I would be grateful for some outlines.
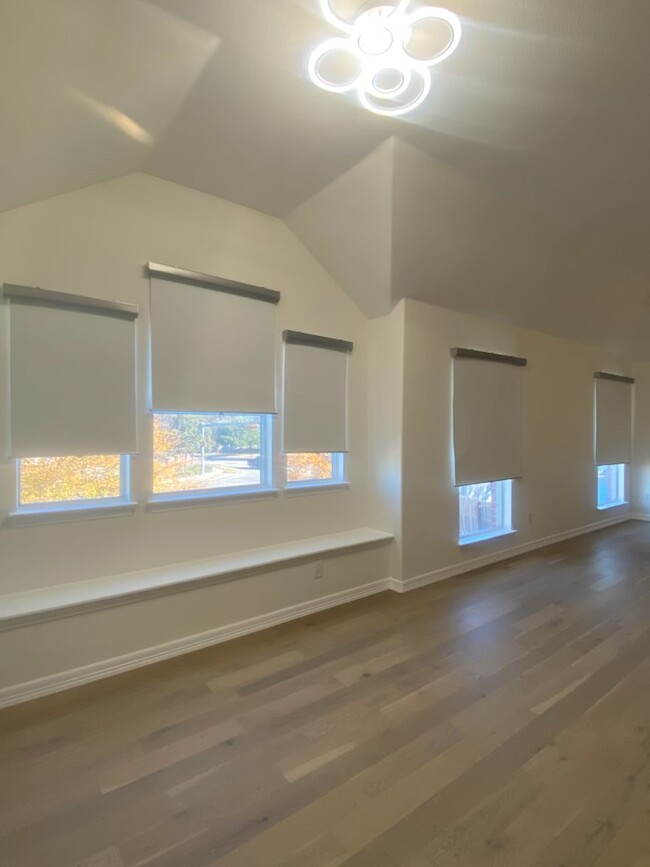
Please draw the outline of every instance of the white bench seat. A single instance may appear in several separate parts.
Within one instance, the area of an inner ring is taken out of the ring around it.
[[[247,572],[265,571],[280,565],[302,560],[308,560],[352,549],[388,543],[394,539],[393,534],[370,528],[359,529],[304,539],[187,562],[82,581],[61,584],[36,590],[0,595],[0,630],[125,603],[155,596],[178,592],[230,579]]]

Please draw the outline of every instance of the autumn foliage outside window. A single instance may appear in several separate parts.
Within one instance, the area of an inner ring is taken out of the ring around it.
[[[191,492],[223,488],[248,488],[262,485],[271,474],[265,456],[269,450],[269,427],[263,416],[223,414],[158,414],[154,415],[153,440],[154,461],[153,472],[153,489],[156,494]],[[19,464],[19,506],[53,505],[59,503],[118,499],[124,496],[123,462],[119,455],[103,456],[72,456],[22,459]],[[343,481],[343,455],[324,453],[320,454],[291,454],[286,456],[288,484],[304,485]]]
[[[292,483],[304,481],[323,480],[331,479],[333,474],[332,469],[332,453],[304,453],[302,454],[289,454],[286,456],[287,460],[287,482]]]
[[[286,479],[288,487],[296,487],[338,485],[345,483],[345,455],[341,453],[295,453],[286,455]]]
[[[20,505],[29,505],[113,498],[118,498],[122,495],[121,458],[117,454],[108,456],[77,456],[47,457],[24,459],[20,461]]]
[[[264,486],[266,477],[266,458],[269,448],[269,425],[266,417],[258,414],[215,413],[211,414],[176,413],[154,413],[154,447],[153,494],[170,494],[188,492],[199,492],[225,488],[251,488]]]

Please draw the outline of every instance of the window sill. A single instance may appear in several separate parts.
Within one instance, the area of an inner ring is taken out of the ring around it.
[[[155,512],[215,505],[250,500],[263,500],[275,498],[279,492],[276,488],[260,488],[252,490],[238,490],[230,492],[202,494],[195,495],[181,494],[157,495],[148,501],[146,508],[148,512]]]
[[[77,506],[68,506],[57,508],[40,509],[36,508],[25,508],[9,514],[4,522],[6,526],[26,526],[53,523],[62,523],[80,520],[97,519],[126,516],[132,514],[137,507],[137,503],[129,501],[115,503]]]
[[[516,530],[511,529],[490,533],[473,535],[473,536],[460,539],[458,543],[459,547],[466,547],[484,543],[507,536],[516,534]]]
[[[288,485],[284,488],[285,495],[294,496],[299,495],[314,494],[349,490],[350,486],[349,482],[318,482],[316,483],[295,483]]]
[[[621,500],[623,501],[618,501],[610,503],[604,505],[600,505],[597,507],[599,511],[605,511],[614,508],[618,508],[629,505],[628,501]]]

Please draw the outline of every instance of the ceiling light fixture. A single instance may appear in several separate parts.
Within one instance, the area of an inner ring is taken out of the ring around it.
[[[462,32],[460,20],[455,14],[443,8],[423,6],[408,14],[409,0],[396,0],[395,5],[382,5],[362,11],[353,23],[345,21],[334,12],[328,0],[319,0],[324,19],[346,35],[327,40],[315,49],[308,62],[308,71],[313,82],[323,89],[340,94],[356,90],[361,104],[369,110],[378,114],[392,116],[403,114],[416,108],[426,99],[431,87],[431,68],[449,57],[458,47]],[[414,57],[408,50],[416,25],[428,21],[436,21],[446,25],[450,32],[448,41],[442,50],[427,58]],[[339,75],[327,75],[328,67]],[[343,68],[347,76],[339,76]]]

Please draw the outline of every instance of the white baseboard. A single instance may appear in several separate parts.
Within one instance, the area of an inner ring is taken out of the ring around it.
[[[628,521],[633,518],[643,520],[635,515],[624,514],[602,521],[553,535],[467,560],[457,564],[407,579],[402,580],[390,579],[390,587],[397,592],[406,592],[487,566],[573,538]],[[645,519],[650,520],[650,516]]]
[[[650,515],[627,514],[495,552],[403,581],[390,577],[299,604],[152,647],[23,683],[0,689],[0,708],[10,706],[82,685],[262,630],[327,609],[388,590],[403,593],[560,542],[631,520],[650,521]]]
[[[634,513],[629,515],[629,520],[636,520],[646,522],[650,522],[650,514],[638,513]]]
[[[388,590],[392,579],[387,578],[298,604],[231,624],[110,659],[0,689],[0,708],[6,707],[55,693],[161,661],[272,627],[277,625]]]

